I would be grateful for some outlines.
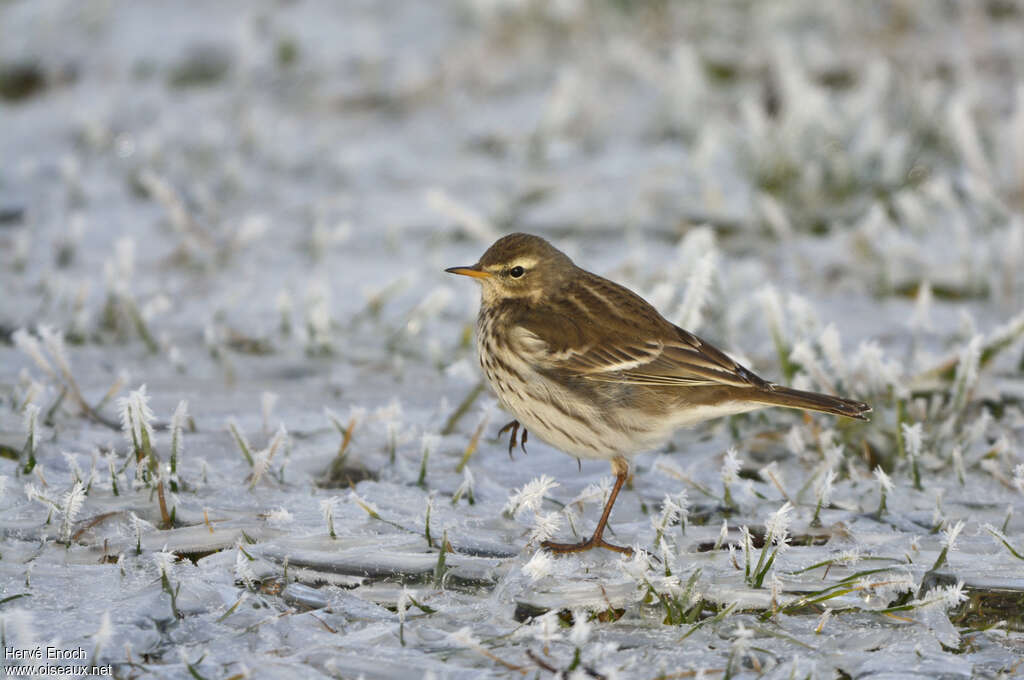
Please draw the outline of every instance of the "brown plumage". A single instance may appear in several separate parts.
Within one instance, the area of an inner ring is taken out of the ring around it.
[[[516,416],[517,421],[547,442],[579,458],[611,459],[618,481],[594,537],[580,544],[545,543],[546,547],[564,552],[600,546],[627,552],[600,539],[605,520],[628,469],[627,458],[665,443],[675,429],[716,417],[772,406],[812,410],[866,420],[871,409],[867,404],[838,397],[792,389],[766,381],[702,339],[664,319],[649,303],[623,286],[577,267],[566,255],[538,236],[517,233],[501,238],[488,249],[476,265],[446,270],[475,278],[483,284],[477,338],[480,363],[501,404]]]

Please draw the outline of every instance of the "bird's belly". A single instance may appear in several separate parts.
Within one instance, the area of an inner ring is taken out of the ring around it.
[[[481,367],[500,404],[511,413],[529,432],[552,446],[578,458],[607,460],[618,457],[629,457],[660,446],[670,437],[673,427],[663,419],[647,419],[637,414],[616,413],[617,418],[608,418],[598,405],[584,395],[576,393],[537,371],[526,362],[511,355],[503,355],[500,361],[480,342],[479,351]]]
[[[741,401],[730,401],[719,404],[711,405],[689,405],[674,412],[671,417],[672,429],[690,427],[699,423],[716,418],[744,413],[764,407],[764,405],[753,402]]]

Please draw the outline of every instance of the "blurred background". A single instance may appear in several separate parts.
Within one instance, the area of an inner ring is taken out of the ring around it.
[[[54,298],[78,295],[86,306],[104,297],[101,271],[119,239],[132,239],[140,266],[187,262],[206,278],[224,273],[231,254],[245,248],[264,265],[258,278],[238,262],[229,291],[247,300],[243,313],[231,302],[212,300],[247,324],[271,316],[277,291],[301,299],[314,275],[336,296],[331,310],[343,316],[390,278],[441,281],[434,270],[512,230],[534,231],[552,238],[574,255],[605,238],[616,244],[613,266],[649,293],[674,244],[694,227],[708,227],[717,247],[740,257],[755,254],[780,284],[800,275],[799,250],[828,270],[827,287],[868,293],[876,301],[911,296],[927,280],[937,298],[964,301],[993,298],[1006,310],[1020,303],[1016,266],[1024,258],[1019,219],[1024,181],[1024,105],[1021,8],[1015,2],[808,2],[760,3],[466,1],[409,5],[385,2],[63,3],[3,2],[0,83],[4,122],[0,183],[5,263],[9,269],[45,267],[53,276],[15,277],[11,291],[43,282]],[[404,256],[411,245],[421,261],[366,276],[367,254]],[[2,309],[7,325],[25,325],[34,310],[10,303]],[[177,296],[166,314],[200,317]],[[475,242],[464,251],[449,245],[461,239]]]
[[[195,429],[185,439],[177,524],[198,526],[206,511],[275,551],[288,536],[326,537],[321,502],[338,498],[338,531],[365,554],[387,550],[397,531],[374,521],[346,493],[378,503],[382,515],[418,532],[436,494],[435,534],[448,529],[457,553],[498,556],[501,587],[429,594],[444,617],[427,618],[406,649],[386,624],[351,624],[369,647],[347,660],[373,677],[400,677],[410,663],[444,677],[471,677],[494,664],[465,641],[437,656],[438,639],[470,623],[501,637],[517,626],[512,610],[525,602],[591,606],[558,590],[560,579],[610,578],[617,568],[526,575],[529,531],[501,513],[509,493],[544,473],[563,484],[549,498],[581,498],[608,473],[530,441],[531,455],[511,462],[493,433],[506,420],[480,386],[472,343],[478,288],[443,274],[443,267],[473,263],[496,237],[514,230],[542,234],[586,268],[633,287],[672,320],[726,348],[766,378],[871,401],[877,411],[871,426],[853,426],[777,412],[722,421],[678,434],[670,448],[638,459],[635,487],[619,503],[612,524],[657,551],[651,519],[665,495],[689,489],[692,527],[673,545],[685,566],[715,544],[722,560],[703,564],[705,596],[766,608],[765,589],[734,585],[724,546],[791,499],[807,532],[826,471],[837,477],[830,517],[789,568],[852,549],[905,562],[922,598],[943,530],[967,522],[950,579],[982,598],[993,578],[1017,598],[1024,585],[1008,576],[1019,563],[983,526],[1020,536],[1024,378],[1024,4],[1018,1],[689,2],[665,0],[231,1],[0,0],[0,396],[0,479],[9,478],[0,573],[12,589],[34,559],[38,597],[7,622],[47,630],[59,614],[88,634],[101,624],[94,602],[120,590],[111,568],[67,603],[99,545],[135,545],[127,511],[158,524],[151,491],[135,477],[131,501],[113,490],[132,486],[130,465],[91,484],[84,517],[116,513],[68,551],[32,552],[54,530],[37,498],[21,498],[22,472],[28,404],[40,414],[39,464],[58,498],[92,457],[125,455],[114,400],[146,384],[166,462],[170,413],[186,399]],[[805,642],[760,641],[779,655],[755,657],[780,677],[807,670],[786,656],[796,649],[822,677],[873,669],[867,650],[883,648],[892,668],[924,659],[945,672],[1003,671],[1020,648],[1020,613],[996,608],[1017,637],[993,644],[962,608],[908,630],[865,633],[879,618],[844,620],[846,643],[811,653],[817,616],[796,616],[784,633]],[[212,640],[250,630],[219,618],[238,596],[233,536],[210,543],[153,529],[148,550],[205,555],[206,571],[177,567],[204,633],[174,639],[194,661]],[[743,636],[728,619],[673,649],[662,636],[659,617],[634,607],[626,617],[649,657],[587,647],[601,672],[644,678],[651,666],[726,668]],[[183,672],[171,631],[143,624],[161,596],[148,555],[127,554],[140,579],[114,602],[117,637],[149,651],[153,673]],[[329,674],[332,668],[309,644],[336,645],[314,621],[299,642],[285,629],[252,644],[260,655],[282,648],[281,672],[301,662]],[[371,615],[337,594],[301,593],[335,608],[342,623],[404,611],[400,592],[377,583],[357,592],[383,607]],[[269,452],[278,421],[290,432],[274,481],[251,472],[238,450],[238,432]],[[227,642],[204,663],[225,673],[237,671],[240,651]],[[580,502],[561,530],[594,521],[599,505]],[[892,477],[888,521],[876,510],[885,487],[875,469]],[[727,447],[738,446],[739,479],[722,470]],[[394,666],[370,661],[376,647],[402,651]],[[601,644],[632,645],[619,628],[601,633]],[[291,519],[276,530],[266,514],[279,506]],[[852,608],[882,608],[896,599],[882,597]],[[518,664],[528,642],[507,643]],[[401,575],[421,573],[395,556]],[[723,519],[730,539],[714,544]]]

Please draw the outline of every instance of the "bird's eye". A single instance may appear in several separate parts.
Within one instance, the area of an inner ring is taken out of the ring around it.
[[[521,266],[515,266],[509,270],[509,275],[514,278],[519,278],[523,276],[526,270]]]

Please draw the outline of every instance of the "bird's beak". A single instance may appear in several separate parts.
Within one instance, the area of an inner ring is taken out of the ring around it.
[[[480,268],[478,264],[471,266],[453,267],[445,270],[446,272],[481,279],[488,279],[492,277],[492,274]]]

